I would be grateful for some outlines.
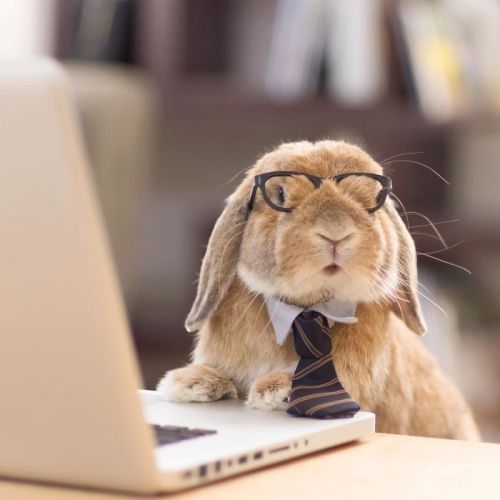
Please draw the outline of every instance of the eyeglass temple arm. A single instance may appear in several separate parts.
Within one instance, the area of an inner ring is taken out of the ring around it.
[[[254,179],[254,183],[252,189],[252,190],[248,199],[246,210],[246,218],[248,219],[250,213],[253,207],[254,202],[256,194],[257,186],[257,184]]]

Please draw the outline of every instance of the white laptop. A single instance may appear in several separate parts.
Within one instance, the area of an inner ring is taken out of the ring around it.
[[[374,414],[361,412],[351,419],[319,420],[292,417],[284,412],[265,412],[247,408],[239,401],[229,400],[212,403],[184,404],[162,402],[154,391],[137,391],[142,386],[123,307],[92,185],[68,83],[62,70],[52,61],[38,60],[25,63],[0,63],[0,308],[0,476],[138,493],[151,493],[181,489],[208,482],[360,438],[374,431]],[[156,429],[162,436],[158,445]]]

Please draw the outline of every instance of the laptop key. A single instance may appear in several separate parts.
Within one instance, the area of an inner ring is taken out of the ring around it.
[[[156,430],[156,431],[164,435],[179,435],[183,433],[184,432],[189,431],[189,427],[182,427],[167,425],[169,426],[153,425]]]
[[[197,429],[189,429],[189,430],[192,434],[199,435],[205,435],[214,434],[218,431],[213,430]]]
[[[189,429],[188,427],[184,427],[168,425],[163,426],[159,425],[152,425],[153,430],[156,438],[157,444],[160,446],[171,444],[182,441],[196,438],[217,433],[215,430],[203,429]]]

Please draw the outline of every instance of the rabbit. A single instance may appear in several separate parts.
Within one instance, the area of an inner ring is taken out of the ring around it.
[[[262,410],[285,410],[298,357],[290,334],[282,345],[278,346],[264,300],[271,296],[302,307],[311,306],[332,297],[357,303],[355,324],[335,323],[331,328],[333,362],[342,385],[363,410],[375,412],[377,432],[470,440],[479,440],[479,433],[472,415],[462,395],[440,370],[432,357],[417,338],[427,330],[417,295],[417,273],[415,244],[389,196],[379,210],[369,214],[363,206],[363,184],[347,186],[325,179],[319,188],[302,192],[305,186],[297,185],[288,193],[279,193],[293,202],[294,196],[301,200],[291,212],[273,210],[257,192],[252,210],[248,212],[247,204],[256,174],[273,171],[303,172],[326,178],[348,172],[384,173],[381,166],[360,147],[342,141],[324,140],[313,143],[305,141],[283,144],[259,159],[227,201],[225,208],[214,226],[202,264],[196,298],[184,324],[188,332],[198,332],[191,364],[167,372],[157,385],[158,393],[166,400],[182,402],[207,402],[227,398],[245,398],[249,407]]]

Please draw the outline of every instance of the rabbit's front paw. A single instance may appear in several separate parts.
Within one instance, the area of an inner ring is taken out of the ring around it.
[[[287,408],[291,387],[291,375],[277,372],[272,372],[254,381],[250,389],[246,403],[248,407],[264,410],[283,410]]]
[[[163,398],[170,401],[183,402],[204,402],[213,401],[225,398],[237,398],[237,393],[236,388],[228,378],[216,370],[207,366],[195,364],[191,364],[185,367],[169,371],[165,375],[159,382],[156,389]]]

